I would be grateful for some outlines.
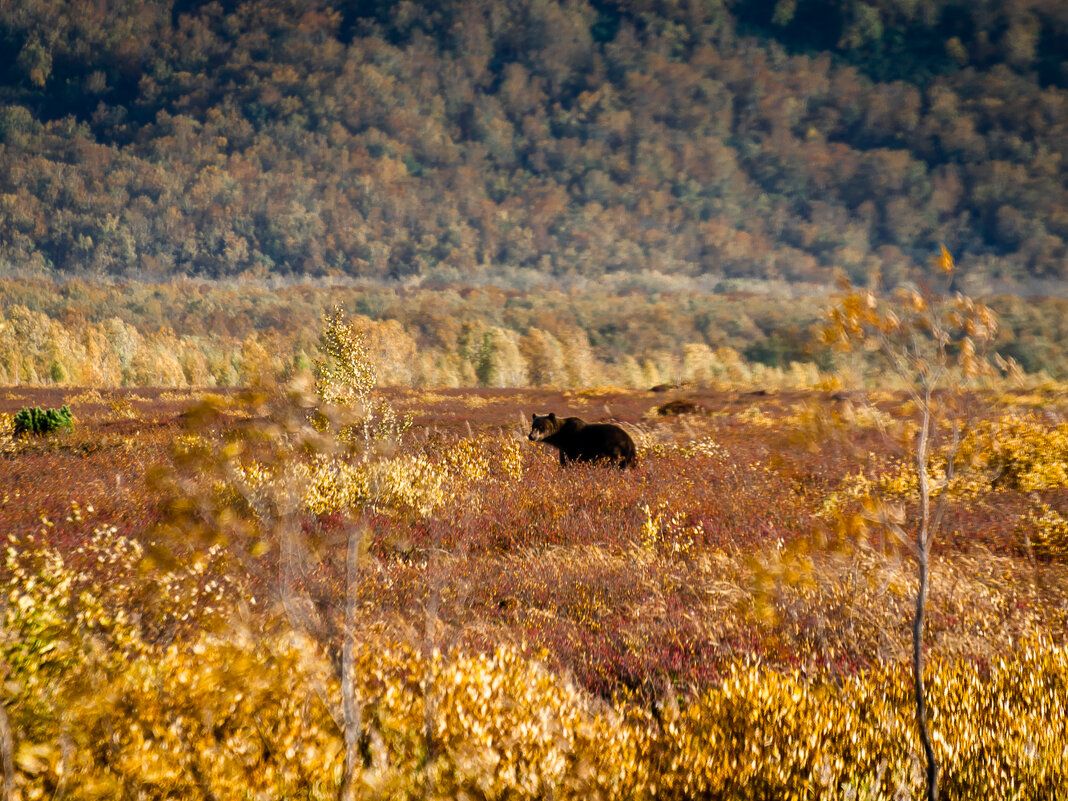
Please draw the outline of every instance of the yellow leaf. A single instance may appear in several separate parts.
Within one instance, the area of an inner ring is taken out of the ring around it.
[[[54,748],[46,744],[21,743],[15,757],[15,761],[20,770],[31,775],[35,775],[46,770],[55,750]]]
[[[941,254],[938,263],[941,269],[948,274],[954,270],[954,261],[952,256],[944,244],[941,247]]]

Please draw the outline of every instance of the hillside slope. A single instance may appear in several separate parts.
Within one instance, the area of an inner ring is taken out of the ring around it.
[[[838,267],[859,278],[880,270],[891,279],[917,269],[943,241],[974,271],[1011,281],[1068,278],[1068,60],[1068,9],[1061,0],[870,0],[695,0],[691,2],[586,0],[356,2],[337,11],[325,2],[288,0],[200,3],[190,0],[25,0],[0,4],[0,261],[6,271],[106,274],[145,278],[298,274],[530,284],[545,279],[599,279],[611,273],[828,281]]]

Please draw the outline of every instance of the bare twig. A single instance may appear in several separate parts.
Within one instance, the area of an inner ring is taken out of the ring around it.
[[[345,758],[344,776],[340,796],[341,801],[355,801],[357,786],[356,777],[358,764],[360,759],[359,746],[363,731],[363,706],[357,702],[355,691],[355,633],[358,599],[359,567],[367,535],[366,523],[361,520],[359,524],[351,527],[348,539],[346,565],[346,599],[343,636],[344,640],[341,671],[342,708],[344,724]]]
[[[934,752],[928,724],[926,693],[924,682],[924,661],[923,640],[926,606],[928,597],[929,561],[933,531],[931,526],[930,489],[927,462],[931,416],[930,402],[931,396],[930,384],[924,387],[921,429],[915,455],[921,506],[921,519],[917,537],[919,581],[912,632],[912,654],[917,723],[926,759],[927,801],[937,801],[938,793],[939,766]]]

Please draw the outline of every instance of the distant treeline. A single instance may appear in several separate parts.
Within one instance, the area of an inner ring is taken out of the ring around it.
[[[292,286],[283,291],[185,281],[162,285],[0,280],[0,383],[54,383],[111,386],[228,386],[284,376],[308,367],[316,356],[323,311],[339,303],[364,333],[385,385],[424,386],[532,386],[581,387],[609,384],[644,388],[663,383],[809,385],[842,366],[857,367],[819,344],[824,298],[784,299],[738,293],[723,294],[532,290],[528,291],[443,286],[436,289],[411,289]],[[1026,371],[1068,378],[1068,301],[1048,298],[1031,302],[1003,295],[991,301],[1003,320],[997,350],[1018,360]]]
[[[1009,281],[1068,278],[1068,19],[1063,0],[635,0],[430,0],[334,4],[325,0],[112,0],[22,0],[0,4],[0,265],[26,274],[81,273],[157,280],[177,276],[343,276],[395,280],[415,276],[459,283],[490,277],[517,287],[547,277],[595,279],[629,273],[827,282],[836,267],[859,279],[879,270],[891,280],[916,270],[943,241],[970,270]]]

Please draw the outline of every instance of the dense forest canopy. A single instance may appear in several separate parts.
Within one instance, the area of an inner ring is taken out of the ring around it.
[[[891,280],[918,270],[942,241],[974,272],[1012,282],[1068,278],[1068,5],[1061,0],[527,0],[442,0],[327,3],[316,0],[0,0],[0,263],[8,272],[100,274],[141,278],[294,275],[396,280],[494,281],[515,285],[618,273],[827,282],[837,268],[858,279],[879,272]]]

